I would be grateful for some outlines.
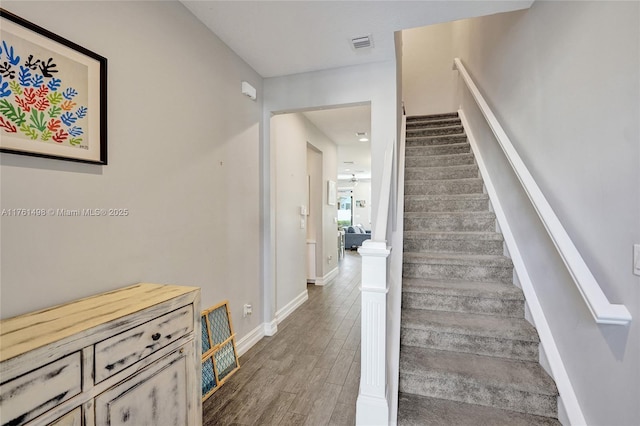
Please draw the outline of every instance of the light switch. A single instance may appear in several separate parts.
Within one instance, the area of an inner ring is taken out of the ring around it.
[[[633,257],[633,273],[636,275],[640,276],[640,244],[634,244]]]

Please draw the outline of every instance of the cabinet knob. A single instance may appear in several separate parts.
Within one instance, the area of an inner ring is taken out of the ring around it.
[[[159,338],[160,340],[161,335],[160,333],[156,333],[152,335],[152,340],[157,341]]]

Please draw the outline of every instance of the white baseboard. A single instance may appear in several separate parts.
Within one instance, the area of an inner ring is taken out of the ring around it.
[[[282,322],[287,317],[308,299],[308,292],[306,289],[301,293],[297,297],[284,307],[276,312],[276,319],[270,322],[266,322],[259,325],[242,338],[236,342],[236,348],[239,356],[242,356],[246,352],[265,336],[272,336],[276,334],[278,330],[278,323]]]
[[[272,336],[276,334],[277,332],[277,319],[276,321],[275,319],[270,322],[261,324],[264,328],[264,335],[267,336]]]
[[[236,348],[239,356],[241,356],[245,353],[259,341],[265,336],[265,329],[264,324],[260,324],[241,339],[236,342]]]
[[[461,108],[458,112],[480,170],[488,194],[510,255],[532,319],[540,337],[541,349],[541,364],[549,369],[549,373],[554,379],[560,395],[558,402],[559,419],[563,425],[585,425],[586,421],[581,409],[547,321],[515,239],[499,200],[498,196],[480,152],[475,138],[463,111]]]
[[[275,320],[278,324],[281,322],[297,309],[298,307],[308,300],[308,291],[306,289],[302,292],[290,302],[282,308],[277,311],[275,316],[277,320]]]
[[[335,268],[322,277],[317,277],[314,282],[315,286],[316,285],[322,286],[326,284],[338,275],[339,269],[337,266]]]

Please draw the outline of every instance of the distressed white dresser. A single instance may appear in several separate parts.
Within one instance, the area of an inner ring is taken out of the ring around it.
[[[200,426],[202,422],[201,400],[200,309],[200,288],[142,283],[67,304],[0,321],[0,425],[100,426],[104,425],[153,426]]]

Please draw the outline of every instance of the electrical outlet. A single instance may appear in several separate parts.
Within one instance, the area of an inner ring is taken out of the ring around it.
[[[633,257],[633,273],[636,275],[640,276],[640,244],[634,244]]]
[[[243,313],[243,317],[246,317],[252,315],[252,305],[250,304],[245,304],[244,306]]]

